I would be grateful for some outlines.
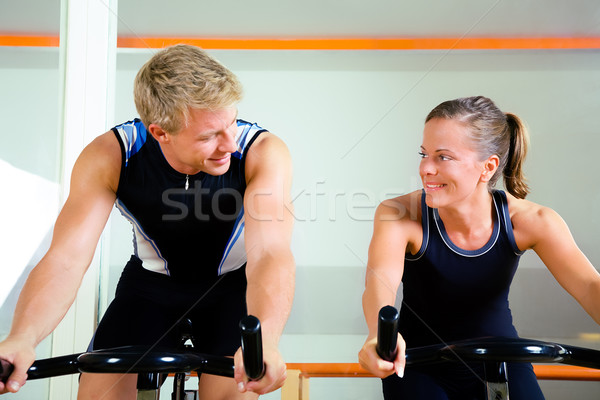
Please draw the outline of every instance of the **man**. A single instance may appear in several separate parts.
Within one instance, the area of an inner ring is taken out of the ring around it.
[[[134,254],[123,271],[115,297],[104,316],[89,347],[95,349],[137,344],[177,346],[177,324],[183,317],[191,319],[195,346],[208,353],[235,356],[236,380],[210,375],[200,376],[199,397],[215,399],[253,398],[279,388],[285,379],[285,365],[278,350],[278,341],[291,308],[294,288],[294,262],[290,247],[293,218],[291,212],[291,164],[288,149],[279,138],[256,125],[237,119],[236,104],[241,100],[241,85],[232,73],[195,46],[177,45],[158,52],[139,70],[134,87],[135,104],[141,119],[125,123],[98,137],[84,149],[74,166],[69,196],[57,220],[50,249],[30,275],[18,302],[10,334],[0,346],[0,356],[16,365],[6,387],[0,386],[0,393],[15,392],[25,383],[27,369],[35,359],[35,346],[56,327],[72,303],[113,205],[132,223],[134,232]],[[247,312],[261,320],[266,375],[258,381],[248,382],[243,372],[237,324]],[[136,375],[81,374],[78,399],[135,399]]]

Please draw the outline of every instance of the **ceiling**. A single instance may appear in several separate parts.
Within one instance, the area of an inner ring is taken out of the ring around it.
[[[281,38],[304,37],[465,37],[600,37],[600,0],[373,0],[369,2],[356,0],[216,0],[209,1],[187,0],[118,0],[118,36],[259,37]],[[0,35],[58,35],[60,23],[60,0],[0,0]],[[106,4],[110,0],[96,0]]]

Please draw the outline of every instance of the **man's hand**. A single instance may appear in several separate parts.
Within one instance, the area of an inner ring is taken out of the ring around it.
[[[262,395],[279,389],[285,381],[286,377],[286,365],[281,356],[276,346],[270,345],[265,343],[263,346],[263,353],[265,368],[265,374],[260,380],[254,381],[249,381],[245,373],[241,348],[236,353],[234,358],[235,368],[234,378],[238,386],[239,391],[243,393],[249,391]]]
[[[8,378],[6,383],[0,382],[0,394],[11,393],[16,393],[25,383],[27,379],[27,371],[35,360],[35,349],[25,341],[8,338],[0,344],[0,358],[13,365],[14,369]]]

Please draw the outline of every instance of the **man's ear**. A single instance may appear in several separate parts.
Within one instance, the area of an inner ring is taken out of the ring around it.
[[[156,124],[150,124],[147,129],[154,138],[156,140],[160,143],[168,143],[170,140],[170,135],[158,125]]]
[[[480,178],[482,182],[489,182],[495,173],[498,168],[499,164],[499,157],[496,155],[492,155],[484,162],[483,166],[483,170]]]

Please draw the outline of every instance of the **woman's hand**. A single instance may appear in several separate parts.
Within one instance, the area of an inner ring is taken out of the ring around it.
[[[384,360],[376,352],[377,338],[367,339],[358,355],[360,365],[375,376],[383,379],[395,373],[400,377],[403,377],[405,365],[405,352],[406,346],[402,337],[399,333],[397,343],[396,356],[393,362]]]

